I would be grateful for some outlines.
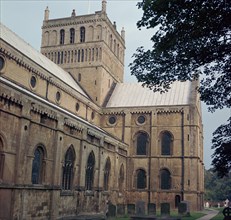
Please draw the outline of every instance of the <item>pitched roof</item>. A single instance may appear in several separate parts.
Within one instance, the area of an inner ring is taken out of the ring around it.
[[[189,104],[189,100],[191,87],[191,82],[185,81],[187,82],[174,82],[168,92],[160,94],[159,92],[154,92],[147,87],[143,87],[141,83],[121,83],[117,84],[106,106],[107,107],[136,107],[155,106],[159,106],[180,105],[184,105]]]
[[[6,42],[19,51],[34,62],[41,66],[42,67],[68,85],[86,97],[88,97],[87,95],[76,82],[69,73],[65,71],[46,57],[36,50],[17,35],[1,23],[0,24],[0,38]]]

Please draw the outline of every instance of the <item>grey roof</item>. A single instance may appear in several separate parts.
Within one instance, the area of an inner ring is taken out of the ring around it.
[[[13,47],[19,51],[34,62],[36,63],[48,71],[53,75],[57,77],[61,80],[80,93],[86,97],[88,97],[87,95],[76,82],[69,73],[65,71],[46,57],[36,50],[17,35],[1,23],[0,24],[0,38],[2,39]]]
[[[168,92],[160,94],[159,92],[154,92],[147,87],[143,87],[141,83],[121,83],[117,84],[106,106],[107,107],[135,107],[154,106],[158,106],[181,105],[185,105],[189,104],[189,99],[191,86],[191,82],[185,81],[187,82],[177,82],[172,83],[171,88]]]

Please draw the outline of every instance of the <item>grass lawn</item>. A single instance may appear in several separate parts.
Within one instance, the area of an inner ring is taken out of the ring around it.
[[[190,217],[182,217],[181,220],[194,220],[201,217],[205,215],[204,213],[196,212],[192,212],[194,213],[190,213]],[[129,220],[129,217],[119,217],[117,218],[113,218],[110,220]],[[176,212],[171,212],[171,216],[174,217],[178,216],[178,213]],[[161,213],[157,212],[157,216],[161,217],[160,216],[160,214]],[[219,220],[221,219],[217,219],[215,220]],[[222,218],[221,220],[223,220]]]
[[[219,209],[219,211],[218,215],[216,215],[216,216],[211,219],[213,220],[223,220],[224,219],[224,215],[222,214],[223,208]]]
[[[204,213],[198,212],[192,212],[189,217],[182,217],[181,220],[194,220],[199,218],[205,215]],[[224,218],[223,213],[222,215],[223,208],[221,208],[220,207],[219,212],[216,216],[211,219],[212,220],[223,220]],[[119,217],[117,218],[111,218],[111,220],[129,220],[129,217]],[[177,210],[176,212],[172,211],[174,212],[171,212],[171,216],[174,217],[178,216]],[[157,211],[157,216],[160,217],[160,211]]]

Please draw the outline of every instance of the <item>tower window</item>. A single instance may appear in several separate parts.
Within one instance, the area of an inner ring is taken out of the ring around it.
[[[92,121],[95,117],[95,112],[92,112],[91,115],[91,116]],[[97,98],[96,96],[96,100],[97,102]]]
[[[65,155],[65,160],[63,166],[63,172],[62,185],[62,189],[66,190],[70,190],[72,186],[72,183],[74,174],[73,169],[74,165],[75,155],[73,147],[71,147],[73,146],[69,147]]]
[[[60,44],[64,44],[65,36],[65,32],[62,28],[62,30],[60,30]]]
[[[113,42],[112,35],[110,35],[110,42],[109,40],[110,44],[110,48],[112,49],[112,44]]]
[[[75,41],[75,30],[76,29],[72,28],[70,30],[70,42],[72,45]]]
[[[78,80],[80,83],[81,79],[81,73],[79,73],[78,76]]]
[[[81,52],[81,62],[84,62],[84,49],[82,49]]]
[[[95,161],[95,157],[93,152],[91,152],[88,158],[86,170],[86,177],[85,182],[86,190],[92,190],[94,179],[94,171]]]
[[[81,51],[79,49],[78,52],[78,62],[80,62]]]
[[[81,27],[80,30],[80,42],[85,42],[85,27]]]
[[[43,179],[42,180],[43,175],[44,165],[44,152],[42,148],[41,147],[37,147],[34,153],[34,158],[32,164],[32,184],[41,184]]]

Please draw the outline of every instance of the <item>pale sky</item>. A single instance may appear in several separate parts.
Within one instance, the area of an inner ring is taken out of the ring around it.
[[[53,19],[66,17],[70,17],[73,9],[75,9],[77,15],[83,15],[89,13],[93,13],[101,10],[101,0],[56,0],[0,0],[0,21],[40,52],[41,36],[42,32],[41,29],[44,16],[44,10],[48,5],[50,12],[50,19]],[[136,22],[142,17],[142,10],[137,8],[136,3],[137,5],[138,0],[107,0],[107,15],[112,22],[116,21],[118,31],[120,32],[123,26],[125,29],[126,42],[125,69],[125,73],[124,82],[136,82],[136,78],[130,75],[130,71],[127,65],[132,62],[132,53],[133,55],[139,46],[143,46],[147,49],[152,46],[150,39],[153,34],[153,30],[147,30],[143,29],[139,31],[136,26]],[[204,158],[205,168],[208,169],[211,167],[211,156],[213,152],[211,149],[211,142],[212,134],[220,124],[225,123],[231,114],[231,109],[218,110],[214,113],[208,113],[206,106],[202,103],[202,109],[204,129]]]

